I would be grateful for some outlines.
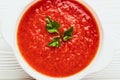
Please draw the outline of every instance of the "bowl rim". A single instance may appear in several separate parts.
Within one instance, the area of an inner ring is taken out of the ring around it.
[[[15,32],[15,40],[14,38],[15,42],[14,40],[15,44],[14,42],[15,48],[14,48],[16,59],[17,57],[17,60],[21,67],[30,75],[34,78],[40,80],[38,79],[43,80],[57,80],[55,79],[64,80],[73,80],[71,79],[75,80],[79,80],[80,79],[89,73],[90,71],[91,66],[93,66],[96,59],[98,58],[101,51],[102,44],[103,38],[103,30],[97,15],[93,9],[85,2],[82,0],[74,0],[81,4],[90,11],[90,12],[94,18],[98,26],[100,38],[99,45],[98,49],[95,56],[87,67],[86,67],[81,71],[73,75],[65,77],[55,78],[57,77],[52,77],[48,76],[36,71],[36,70],[32,68],[22,56],[19,49],[17,45],[18,45],[17,40],[17,32],[19,23],[22,17],[27,10],[33,5],[37,2],[39,1],[37,0],[35,0],[31,2],[27,5],[25,7],[21,13],[21,15],[20,15],[16,25],[16,28],[14,34]],[[42,0],[38,0],[40,1]]]

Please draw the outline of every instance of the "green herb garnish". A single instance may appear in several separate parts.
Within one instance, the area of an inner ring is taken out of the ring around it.
[[[47,16],[46,20],[46,24],[47,22],[46,28],[49,33],[59,33],[58,30],[60,26],[60,24],[56,21],[52,21],[49,16],[48,18]]]
[[[61,36],[59,37],[55,37],[48,45],[48,46],[53,47],[59,47],[61,43],[61,42],[60,38],[61,39],[64,41],[66,41],[72,38],[73,30],[75,28],[72,27],[66,31],[64,32],[62,36],[59,34],[58,30],[60,28],[60,24],[56,21],[51,20],[50,17],[46,17],[46,21],[47,25],[46,23],[46,28],[49,33],[58,33],[58,36]]]
[[[48,46],[55,47],[59,47],[61,43],[60,40],[60,38],[59,37],[55,37],[52,42],[49,43]]]
[[[73,31],[73,27],[71,27],[71,28],[63,33],[63,41],[66,41],[72,38]]]

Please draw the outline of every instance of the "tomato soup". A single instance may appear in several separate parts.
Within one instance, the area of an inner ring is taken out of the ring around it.
[[[18,26],[17,37],[17,41],[20,52],[23,57],[26,61],[32,68],[38,72],[48,76],[55,77],[65,77],[73,75],[81,71],[87,67],[91,62],[94,58],[98,50],[100,41],[100,35],[98,25],[93,15],[85,6],[78,2],[74,0],[38,0],[38,1],[26,10],[20,21]],[[57,34],[50,34],[46,29],[46,20],[45,20],[48,15],[52,20],[58,21],[60,24],[59,33],[61,36],[63,32],[67,30],[72,26],[74,27],[74,32],[73,30],[72,38],[67,41],[62,41],[61,45],[58,47],[52,47],[48,46],[48,43],[52,41],[53,39]]]

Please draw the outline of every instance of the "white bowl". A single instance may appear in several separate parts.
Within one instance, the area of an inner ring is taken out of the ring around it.
[[[78,2],[82,3],[93,15],[94,13],[94,17],[96,20],[97,21],[100,32],[100,44],[99,49],[97,54],[89,66],[88,66],[83,70],[79,73],[72,76],[60,78],[56,78],[47,76],[40,73],[39,73],[32,68],[23,58],[21,55],[17,45],[16,32],[17,34],[17,27],[19,23],[20,18],[21,20],[21,15],[23,15],[26,10],[32,5],[38,1],[36,0],[32,1],[26,8],[25,5],[27,4],[21,3],[21,5],[23,5],[20,10],[16,10],[16,7],[15,9],[12,13],[11,11],[11,16],[10,14],[8,18],[8,15],[3,15],[7,17],[6,18],[4,22],[3,21],[2,30],[3,36],[8,43],[10,44],[14,51],[17,59],[19,63],[26,72],[36,79],[41,80],[79,80],[86,75],[90,73],[92,73],[102,69],[107,65],[110,60],[111,56],[110,54],[108,59],[106,59],[106,55],[108,58],[108,54],[107,56],[104,52],[108,52],[106,51],[105,50],[106,46],[107,47],[105,43],[108,39],[104,37],[103,31],[105,30],[103,29],[102,29],[101,25],[96,15],[96,14],[93,9],[84,2],[82,0],[78,0]],[[5,22],[7,20],[9,21],[6,25]],[[9,25],[11,29],[8,29],[8,27]],[[9,9],[11,9],[10,7]],[[23,10],[25,11],[22,11]]]

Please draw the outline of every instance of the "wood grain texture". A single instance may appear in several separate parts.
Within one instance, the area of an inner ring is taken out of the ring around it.
[[[91,74],[90,74],[86,76],[81,80],[120,80],[120,1],[118,0],[83,0],[87,3],[94,9],[98,16],[104,28],[107,24],[107,26],[109,25],[112,30],[114,30],[113,36],[110,36],[116,38],[116,44],[115,42],[116,48],[114,54],[113,52],[114,56],[112,62],[104,69],[101,71]]]
[[[112,61],[106,68],[101,71],[95,73],[85,76],[85,78],[81,80],[120,80],[120,53],[116,53],[118,54],[115,54]]]

